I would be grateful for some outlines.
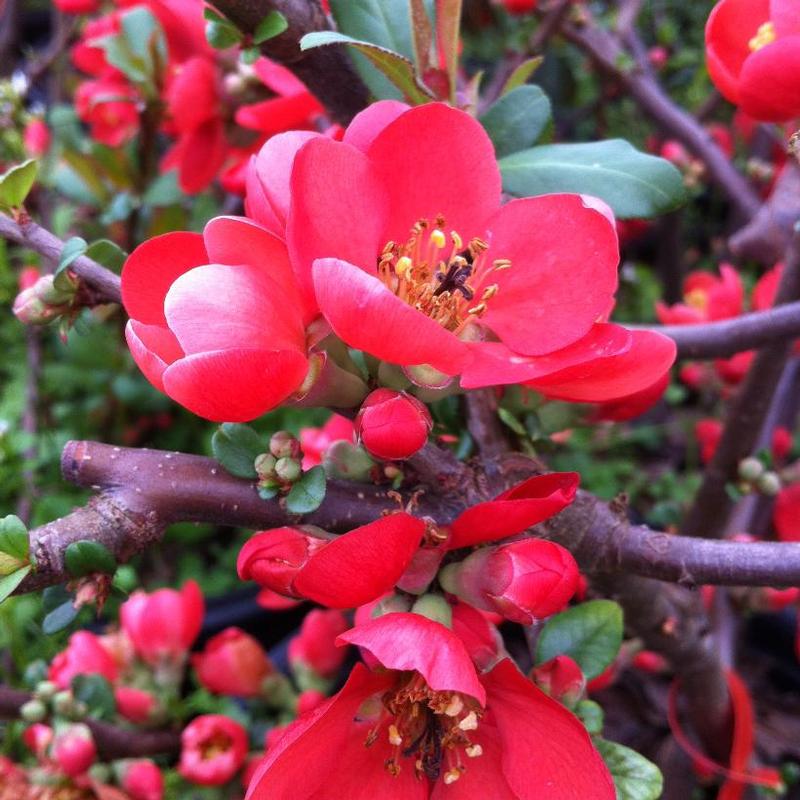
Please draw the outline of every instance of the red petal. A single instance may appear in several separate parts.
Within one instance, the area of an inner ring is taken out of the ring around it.
[[[618,244],[615,227],[603,214],[585,203],[580,195],[560,194],[515,200],[502,207],[487,225],[491,245],[485,257],[489,263],[498,258],[511,259],[511,268],[490,275],[486,282],[499,284],[499,293],[488,303],[488,310],[481,321],[490,328],[512,349],[527,355],[541,355],[563,348],[585,336],[613,302],[613,296],[617,286]]]
[[[271,90],[280,96],[292,95],[308,91],[304,83],[299,79],[288,69],[265,57],[260,57],[253,65],[254,71],[260,80]]]
[[[280,235],[285,235],[285,220],[279,219],[268,198],[263,185],[257,173],[257,164],[255,156],[251,156],[245,172],[245,209],[246,215],[267,229]]]
[[[129,316],[144,323],[166,325],[164,302],[167,292],[174,281],[182,274],[195,267],[209,263],[202,236],[196,233],[184,232],[172,232],[152,238],[137,247],[126,260],[122,272],[122,297],[125,308]]]
[[[782,37],[794,34],[800,33],[800,7],[795,0],[770,0],[770,17],[775,27],[777,36]]]
[[[163,373],[167,366],[184,355],[183,351],[172,333],[168,328],[155,325],[146,325],[132,319],[128,321],[125,331],[126,339],[134,361],[148,380],[160,391],[164,391],[163,384]]]
[[[676,347],[672,339],[650,331],[636,330],[632,332],[633,340],[631,348],[623,354],[597,360],[540,380],[532,381],[527,384],[549,397],[578,402],[603,402],[620,399],[652,386],[663,377],[675,361]]]
[[[386,216],[387,202],[385,192],[375,177],[370,163],[365,155],[351,146],[322,137],[317,137],[305,145],[297,154],[291,179],[291,206],[287,226],[287,238],[291,256],[303,284],[310,288],[312,263],[319,258],[338,258],[374,272],[380,247],[385,243],[380,239]]]
[[[313,269],[314,289],[320,309],[338,336],[351,346],[369,353],[383,360],[404,366],[428,364],[449,375],[457,374],[470,357],[467,345],[437,323],[398,298],[378,279],[344,260],[328,258],[316,260]]]
[[[781,489],[777,497],[773,514],[773,521],[779,540],[789,542],[800,541],[800,483],[795,483]]]
[[[297,389],[307,373],[307,359],[296,351],[273,351],[238,349],[230,349],[193,355],[175,362],[163,373],[164,391],[173,399],[194,413],[212,421],[244,422],[255,418],[278,405]]]
[[[464,112],[439,103],[434,103],[413,108],[388,125],[374,140],[367,153],[390,196],[389,223],[382,238],[386,240],[405,241],[414,223],[422,218],[432,220],[439,214],[444,215],[448,229],[456,229],[467,243],[472,237],[483,236],[485,221],[499,208],[501,181],[494,154],[494,148],[483,127],[473,118]]]
[[[552,473],[531,478],[499,495],[493,500],[475,505],[462,513],[452,524],[448,548],[453,549],[499,540],[522,532],[561,511],[572,502],[578,487],[579,477],[577,473]]]
[[[292,304],[290,297],[261,267],[242,265],[209,264],[191,270],[176,280],[168,292],[165,303],[165,311],[170,328],[187,354],[234,348],[261,350],[305,350],[305,336],[298,309]]]
[[[463,642],[448,627],[415,613],[394,612],[386,614],[362,624],[340,635],[336,642],[347,642],[366,649],[386,668],[397,670],[414,670],[422,675],[430,688],[439,691],[459,692],[473,697],[485,706],[486,694]]]
[[[170,118],[179,131],[191,131],[218,115],[217,71],[213,62],[203,57],[194,57],[180,65],[175,77],[168,87],[166,94]]]
[[[503,773],[511,789],[520,800],[615,800],[617,795],[611,775],[592,743],[587,731],[574,715],[557,702],[548,697],[529,680],[524,677],[510,659],[504,659],[483,678],[487,692],[489,709],[496,722],[501,744]]]
[[[368,150],[375,138],[388,125],[411,108],[408,104],[395,100],[383,100],[371,104],[364,110],[358,113],[349,124],[344,134],[342,141],[364,152]]]
[[[180,189],[189,194],[198,193],[208,186],[213,180],[222,166],[227,153],[227,144],[221,119],[216,116],[182,136],[180,142],[179,181]]]
[[[294,587],[298,594],[332,608],[350,608],[364,604],[390,590],[401,577],[417,549],[425,529],[423,521],[401,512],[381,518],[335,539],[313,555],[295,578]]]
[[[755,52],[745,61],[740,77],[739,96],[739,104],[746,113],[761,121],[776,122],[788,121],[800,115],[800,83],[794,78],[800,70],[800,35],[792,35],[777,40]]]
[[[245,128],[272,135],[294,129],[309,127],[311,119],[322,112],[322,106],[310,92],[304,91],[296,95],[274,98],[252,104],[242,105],[235,112],[235,123]]]

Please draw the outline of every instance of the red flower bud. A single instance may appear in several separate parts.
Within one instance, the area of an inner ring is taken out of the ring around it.
[[[528,539],[493,548],[485,548],[475,551],[462,562],[450,565],[439,574],[444,588],[479,609],[498,612],[508,619],[523,624],[530,624],[537,618],[546,617],[560,610],[576,592],[579,575],[577,565],[569,552],[557,544],[537,539]]]
[[[579,665],[571,657],[564,655],[560,655],[534,668],[531,675],[535,683],[550,696],[568,706],[572,706],[583,696],[586,686],[586,680]]]
[[[35,723],[26,728],[22,736],[24,744],[40,759],[42,759],[53,738],[53,732],[51,727],[45,724],[39,723]]]
[[[97,636],[87,631],[78,631],[70,637],[68,647],[54,658],[50,666],[48,677],[61,689],[68,689],[74,677],[80,674],[99,674],[112,683],[117,677],[117,667],[111,654],[105,649]]]
[[[50,132],[45,122],[41,119],[36,118],[31,120],[26,124],[23,135],[23,141],[26,152],[34,157],[42,156],[49,148],[51,140]]]
[[[631,665],[635,668],[647,673],[654,674],[658,674],[662,673],[668,669],[668,664],[665,658],[656,652],[648,650],[642,650],[634,655],[631,661]]]
[[[131,800],[162,800],[164,796],[164,780],[162,772],[156,764],[150,760],[144,759],[131,762],[127,765],[121,781],[121,785],[125,792],[130,796]]]
[[[150,692],[133,687],[125,686],[115,687],[114,694],[118,713],[127,720],[136,724],[147,723],[158,704],[156,697]]]
[[[303,692],[298,696],[297,703],[297,714],[300,716],[313,710],[322,704],[327,698],[323,692],[311,689]]]
[[[214,693],[243,697],[253,697],[259,694],[265,677],[274,671],[272,664],[261,646],[254,638],[237,628],[231,626],[209,640],[203,652],[194,656],[192,660],[199,681],[205,688]]]
[[[288,659],[292,667],[309,669],[319,676],[325,678],[333,677],[338,671],[346,656],[346,649],[335,645],[336,638],[350,627],[344,614],[337,610],[317,610],[309,611],[304,619],[299,634],[290,641],[288,649]]]
[[[366,398],[356,418],[355,425],[356,433],[369,453],[377,458],[389,460],[398,460],[408,458],[419,450],[425,443],[433,424],[430,414],[425,405],[411,395],[388,389],[376,389]]]
[[[52,746],[52,756],[61,771],[68,776],[73,777],[83,774],[92,766],[96,757],[96,747],[91,732],[87,726],[82,724],[75,724],[70,726],[56,736]]]
[[[248,753],[248,740],[246,731],[240,724],[225,716],[209,714],[195,718],[182,732],[182,748],[179,767],[180,774],[188,781],[205,786],[218,786],[227,783],[243,765]]]

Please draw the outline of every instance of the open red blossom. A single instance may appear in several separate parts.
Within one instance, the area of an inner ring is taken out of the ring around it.
[[[199,634],[204,612],[204,598],[197,584],[191,580],[185,583],[181,590],[161,589],[149,594],[140,590],[133,593],[120,609],[120,620],[123,629],[132,642],[138,655],[147,662],[155,664],[165,661],[179,661],[183,659]]]
[[[500,177],[491,142],[482,127],[466,113],[437,103],[411,109],[393,100],[374,104],[354,119],[340,143],[309,131],[286,133],[269,140],[254,163],[248,183],[248,213],[271,230],[286,230],[290,254],[306,298],[314,299],[335,333],[347,343],[385,361],[407,367],[428,365],[446,376],[461,375],[464,388],[521,381],[537,381],[555,396],[613,400],[655,383],[674,359],[674,344],[655,334],[629,331],[596,321],[609,313],[617,283],[618,246],[611,213],[600,201],[575,195],[548,195],[500,204]],[[421,383],[436,379],[415,375]]]
[[[167,233],[143,243],[128,257],[122,272],[122,299],[130,318],[125,334],[135,362],[154,386],[200,416],[217,421],[247,421],[278,405],[300,386],[308,370],[305,329],[296,286],[284,243],[252,221],[234,217],[217,217],[206,225],[203,235],[186,232]]]
[[[251,636],[236,627],[229,627],[210,639],[202,652],[193,656],[192,661],[199,682],[211,692],[241,697],[253,697],[260,694],[264,679],[275,670],[267,655],[259,643]]]
[[[323,678],[333,678],[342,665],[347,655],[347,651],[336,644],[337,637],[348,629],[349,624],[344,613],[335,609],[314,609],[305,616],[299,632],[288,644],[288,660],[294,669],[306,669]]]
[[[449,550],[499,540],[518,534],[558,513],[572,502],[577,491],[579,480],[578,473],[552,473],[531,478],[500,494],[492,500],[475,505],[460,514],[450,527]]]
[[[74,676],[84,674],[98,674],[112,682],[116,680],[118,671],[117,666],[112,655],[103,645],[97,636],[88,631],[79,631],[71,635],[67,648],[56,656],[51,663],[48,676],[50,680],[57,684],[60,689],[68,689]]]
[[[228,782],[244,764],[248,751],[248,739],[246,730],[238,723],[227,717],[215,714],[200,716],[191,721],[182,733],[181,740],[182,745],[179,768],[180,774],[188,781],[205,786],[219,786]]]
[[[744,291],[738,272],[729,264],[721,264],[719,277],[704,271],[692,272],[685,280],[683,286],[683,303],[668,306],[660,301],[656,303],[656,313],[662,324],[695,324],[735,317],[742,314]]]
[[[418,547],[425,529],[425,523],[402,511],[384,517],[333,539],[322,539],[295,528],[284,527],[256,533],[241,550],[237,564],[238,576],[244,580],[255,580],[262,586],[286,596],[306,598],[333,608],[349,608],[362,605],[390,591],[402,575]]]
[[[96,80],[88,80],[81,83],[75,94],[75,106],[78,117],[89,125],[91,137],[101,143],[113,148],[119,147],[128,141],[137,133],[139,126],[139,114],[137,106],[139,95],[136,89],[124,81],[111,77],[103,77]]]
[[[269,751],[250,784],[246,800],[333,800],[344,795],[350,800],[371,800],[374,796],[407,800],[462,800],[481,797],[497,800],[613,800],[615,793],[611,777],[582,725],[572,714],[529,682],[507,658],[479,679],[485,704],[446,681],[442,689],[434,689],[419,670],[420,647],[430,644],[424,636],[417,640],[404,640],[415,655],[390,659],[401,663],[400,671],[387,664],[388,671],[372,673],[362,665],[356,665],[346,685],[334,698],[288,728]],[[436,652],[450,656],[450,640],[443,636]],[[428,620],[436,635],[448,630]],[[409,618],[415,615],[396,614],[389,617]],[[390,627],[398,629],[400,619]]]
[[[322,459],[326,451],[333,442],[343,440],[353,442],[355,433],[353,422],[345,417],[334,413],[321,428],[301,428],[300,433],[300,438],[303,454],[302,469],[307,470],[322,463]]]
[[[788,121],[800,115],[800,86],[794,77],[800,69],[800,11],[795,0],[720,0],[711,12],[705,31],[707,63],[712,80],[723,95],[754,119],[773,122]]]

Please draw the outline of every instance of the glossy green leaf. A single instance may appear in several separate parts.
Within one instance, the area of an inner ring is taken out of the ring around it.
[[[43,620],[42,625],[42,629],[45,634],[50,635],[62,630],[72,623],[79,613],[75,607],[71,599],[64,602],[46,615]]]
[[[23,521],[14,515],[8,515],[0,519],[0,553],[4,553],[23,561],[27,560],[29,552],[29,538],[27,529]]]
[[[112,575],[116,570],[117,564],[115,559],[109,550],[101,543],[89,540],[82,540],[71,543],[65,550],[65,565],[70,575],[74,577],[82,577],[94,573],[100,573]]]
[[[243,38],[243,34],[232,23],[225,21],[218,22],[214,21],[206,23],[205,30],[206,39],[213,48],[223,50],[234,46],[240,43]]]
[[[517,88],[524,85],[533,75],[544,60],[544,56],[535,56],[524,61],[514,69],[506,81],[501,92],[501,96],[505,95]]]
[[[126,259],[128,254],[114,242],[107,239],[100,239],[93,242],[86,248],[85,255],[104,266],[113,271],[119,272]]]
[[[595,738],[595,745],[606,763],[612,775],[617,793],[617,800],[658,800],[661,796],[663,788],[663,777],[658,767],[636,751],[617,743],[599,738]]]
[[[38,173],[38,162],[33,159],[28,159],[22,163],[11,167],[0,176],[0,207],[10,209],[20,208],[23,204],[35,181]]]
[[[211,442],[213,455],[228,472],[238,477],[247,478],[256,478],[257,474],[254,465],[255,458],[267,449],[265,443],[256,431],[249,426],[235,423],[223,423],[214,434]]]
[[[285,17],[278,11],[273,9],[263,18],[254,31],[253,40],[254,44],[260,44],[273,38],[284,32],[288,27],[288,23]]]
[[[68,267],[79,257],[85,254],[88,248],[88,244],[83,238],[75,236],[66,241],[63,246],[55,274],[58,275]]]
[[[642,153],[626,141],[617,139],[593,143],[544,145],[520,151],[499,160],[505,192],[521,197],[561,192],[581,193],[597,197],[605,201],[619,218],[648,218],[670,211],[685,202],[687,195],[680,172],[666,160]]]
[[[551,106],[549,98],[538,86],[526,85],[517,88],[502,97],[495,103],[479,118],[494,144],[498,159],[529,147],[535,143],[541,134],[551,117]]]
[[[28,564],[1,578],[0,579],[0,602],[2,602],[10,596],[32,570],[32,565]]]
[[[112,686],[106,678],[98,674],[79,674],[72,679],[71,686],[75,699],[84,702],[89,710],[89,715],[93,718],[113,721],[116,710],[116,703]]]
[[[326,477],[323,467],[317,466],[306,472],[302,476],[292,487],[286,499],[287,508],[291,513],[300,514],[311,513],[319,507],[324,499],[326,491]]]

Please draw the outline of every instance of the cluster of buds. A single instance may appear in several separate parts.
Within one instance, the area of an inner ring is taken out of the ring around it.
[[[71,690],[67,689],[60,689],[54,681],[46,680],[38,683],[34,690],[32,698],[23,705],[20,710],[20,715],[23,720],[30,723],[41,723],[52,715],[74,721],[83,720],[87,715],[89,710],[84,702],[75,698]]]
[[[269,452],[258,455],[255,460],[254,466],[258,476],[258,487],[260,491],[272,494],[289,490],[295,481],[301,477],[303,453],[300,441],[288,431],[279,431],[272,435],[269,445]]]
[[[74,311],[80,283],[76,275],[67,269],[56,275],[43,275],[34,283],[21,291],[17,296],[13,305],[13,313],[23,324],[47,324]]]
[[[755,457],[749,457],[740,461],[738,468],[738,476],[740,480],[740,490],[747,492],[754,491],[770,497],[776,496],[780,491],[782,484],[781,479],[777,472],[767,469],[762,461]]]

